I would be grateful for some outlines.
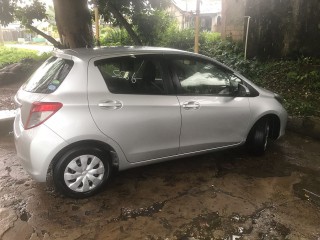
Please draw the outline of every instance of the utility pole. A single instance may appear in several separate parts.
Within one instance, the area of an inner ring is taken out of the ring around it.
[[[0,46],[3,46],[4,45],[4,41],[2,27],[0,23]]]
[[[100,41],[99,26],[99,14],[97,0],[94,5],[95,17],[95,26],[96,32],[95,34],[96,38],[97,46],[100,46]]]
[[[197,53],[199,52],[199,30],[200,14],[200,0],[197,0],[196,7],[196,11],[195,28],[195,39],[194,52]]]

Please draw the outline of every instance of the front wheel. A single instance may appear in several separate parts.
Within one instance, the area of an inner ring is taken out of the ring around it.
[[[83,198],[91,196],[98,192],[105,184],[109,178],[111,173],[111,167],[108,155],[99,149],[94,147],[76,147],[67,151],[56,163],[53,168],[53,178],[54,184],[57,190],[68,197],[77,198]]]
[[[264,154],[267,148],[268,142],[269,132],[270,126],[269,128],[269,123],[267,119],[260,119],[254,126],[250,132],[247,140],[247,144],[249,148],[250,152],[251,152],[256,155],[260,155]]]

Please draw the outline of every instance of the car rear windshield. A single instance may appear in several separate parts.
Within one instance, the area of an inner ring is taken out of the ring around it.
[[[66,77],[70,71],[73,65],[73,61],[56,57],[50,57],[44,64],[40,66],[37,70],[28,80],[22,88],[26,91],[36,93],[51,93],[55,91],[60,85]]]

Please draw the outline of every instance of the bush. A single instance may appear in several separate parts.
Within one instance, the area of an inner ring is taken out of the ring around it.
[[[132,45],[133,45],[133,42],[125,29],[121,28],[114,28],[106,27],[101,29],[101,33],[100,42],[102,46],[122,46],[127,45],[125,46]]]
[[[46,53],[40,55],[36,52],[38,51],[22,49],[15,48],[1,47],[0,47],[0,69],[10,64],[19,62],[23,60],[24,59],[33,59],[39,61],[47,59],[49,55],[50,54]]]
[[[161,46],[173,48],[180,49],[180,50],[193,51],[194,45],[194,33],[193,29],[178,30],[177,26],[172,26],[164,33],[165,37],[162,42],[159,43],[159,46]]]
[[[160,10],[156,10],[149,14],[135,14],[133,17],[133,21],[136,26],[136,31],[144,44],[145,45],[160,46],[164,40],[168,37],[168,33],[171,29],[175,29],[177,25],[175,20],[168,12]]]

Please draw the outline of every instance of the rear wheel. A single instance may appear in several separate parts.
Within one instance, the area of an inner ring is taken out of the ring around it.
[[[247,142],[250,152],[251,152],[256,155],[260,155],[264,154],[267,148],[268,143],[269,131],[270,128],[269,123],[267,119],[260,119],[254,126],[250,132],[248,137]]]
[[[69,197],[76,198],[83,198],[94,195],[96,193],[102,188],[110,177],[111,173],[111,168],[109,156],[99,149],[94,147],[76,147],[67,151],[56,163],[53,168],[53,179],[56,189],[63,194]]]

